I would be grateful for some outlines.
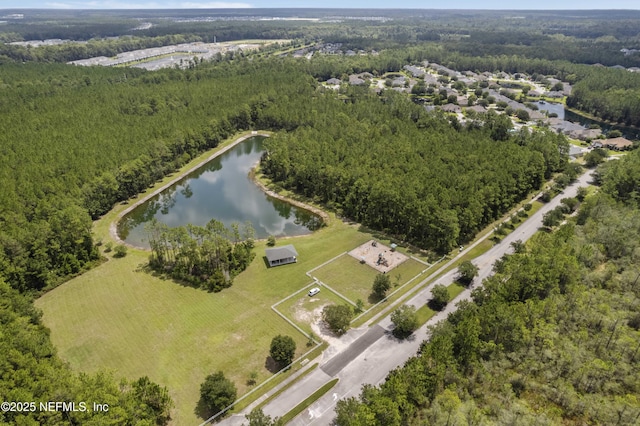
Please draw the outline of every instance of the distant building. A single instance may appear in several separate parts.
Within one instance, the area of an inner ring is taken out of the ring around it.
[[[481,105],[476,105],[466,108],[467,111],[473,111],[480,114],[483,114],[487,112],[487,109]]]
[[[570,145],[569,152],[569,156],[575,159],[576,158],[583,156],[585,153],[585,149],[574,145]]]
[[[270,268],[271,267],[298,262],[297,261],[298,254],[293,245],[286,245],[286,246],[271,248],[267,248],[265,251],[265,255],[269,263]]]
[[[607,139],[601,142],[604,146],[610,149],[617,150],[624,150],[629,149],[634,146],[632,142],[623,137],[616,137],[618,138]]]
[[[352,75],[350,76],[349,77],[349,84],[352,85],[361,85],[365,84],[365,81],[357,76],[356,75]]]
[[[462,110],[460,106],[452,103],[448,103],[441,108],[444,112],[456,113],[460,113]]]

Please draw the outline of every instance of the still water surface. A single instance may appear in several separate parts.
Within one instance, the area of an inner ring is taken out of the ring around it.
[[[154,218],[172,228],[190,223],[202,227],[213,218],[224,223],[228,228],[234,222],[244,223],[249,221],[255,230],[255,238],[265,238],[270,235],[279,236],[307,235],[320,226],[321,218],[309,212],[268,196],[249,179],[248,174],[250,170],[259,160],[264,151],[263,144],[264,137],[257,136],[248,139],[190,174],[163,192],[139,206],[121,220],[118,227],[119,236],[129,244],[140,247],[148,247],[145,224]]]

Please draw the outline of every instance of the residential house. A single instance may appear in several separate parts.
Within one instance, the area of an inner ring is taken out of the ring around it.
[[[633,147],[633,143],[625,138],[623,137],[616,137],[618,138],[607,139],[602,142],[603,146],[607,147],[607,148],[620,151],[629,149]]]
[[[462,110],[460,106],[452,103],[445,104],[447,105],[442,106],[442,110],[446,112],[456,113],[460,113]]]
[[[268,248],[264,252],[270,267],[293,263],[297,262],[297,258],[298,254],[293,245],[288,245],[280,247]]]

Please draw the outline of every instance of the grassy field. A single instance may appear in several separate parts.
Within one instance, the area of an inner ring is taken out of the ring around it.
[[[210,293],[158,278],[144,271],[149,252],[130,247],[126,258],[112,259],[42,296],[35,305],[43,311],[43,321],[51,330],[51,337],[59,355],[77,371],[112,370],[115,376],[133,379],[146,375],[159,384],[168,387],[175,404],[172,414],[175,424],[198,424],[204,414],[196,412],[200,385],[208,374],[221,369],[236,385],[241,396],[252,388],[247,382],[252,372],[258,372],[258,384],[272,375],[268,359],[270,341],[277,334],[291,335],[297,343],[297,356],[307,351],[307,338],[271,310],[270,306],[308,285],[311,281],[305,272],[373,238],[385,244],[390,242],[357,226],[344,223],[331,214],[328,226],[308,236],[279,240],[277,245],[294,244],[299,255],[297,263],[269,269],[264,260],[265,241],[256,242],[256,258],[246,270],[236,278],[233,286],[218,293]],[[361,298],[366,304],[376,272],[348,256],[336,260],[338,266],[320,272],[330,285],[354,301]],[[93,226],[97,241],[112,242],[108,227],[124,209],[177,176],[168,177],[136,198],[118,205]],[[428,267],[411,259],[390,272],[392,283],[401,285]],[[295,312],[294,305],[302,300],[302,305],[311,303],[303,292],[279,306],[280,311]],[[326,289],[322,289],[321,297],[333,302],[345,303]],[[183,170],[187,170],[213,154],[208,152],[188,163]],[[309,330],[308,324],[301,323],[302,329]],[[371,271],[358,270],[359,265]],[[412,284],[398,294],[408,291]]]
[[[270,305],[310,283],[306,271],[353,246],[356,240],[366,241],[372,237],[334,220],[334,226],[317,231],[312,237],[290,239],[285,242],[295,244],[299,257],[298,263],[268,270],[263,259],[264,243],[257,243],[257,257],[246,271],[237,277],[233,286],[219,293],[209,293],[160,279],[141,270],[147,260],[148,252],[132,249],[124,259],[113,259],[44,295],[35,303],[44,313],[44,322],[51,330],[52,339],[61,357],[78,371],[114,370],[117,375],[132,379],[145,375],[169,388],[176,405],[174,417],[178,424],[194,424],[199,421],[194,412],[199,396],[199,386],[207,374],[221,370],[236,383],[240,396],[249,389],[246,383],[252,370],[258,372],[258,382],[272,375],[266,367],[270,341],[277,334],[291,335],[296,341],[299,355],[306,351],[307,339],[270,309]]]
[[[365,309],[375,304],[378,300],[371,298],[373,282],[376,276],[380,273],[368,265],[360,263],[356,258],[346,254],[317,269],[310,274],[342,294],[355,304],[358,299],[363,300]],[[428,267],[425,265],[410,258],[404,262],[388,272],[393,286],[399,286],[404,284],[409,280]]]
[[[366,305],[368,296],[371,292],[371,286],[378,272],[374,269],[366,264],[362,264],[348,254],[344,255],[314,271],[311,274],[318,279],[336,290],[355,303],[360,298]]]

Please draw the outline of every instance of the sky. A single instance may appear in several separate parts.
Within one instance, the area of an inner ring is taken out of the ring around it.
[[[604,2],[600,0],[540,0],[524,2],[518,2],[511,0],[403,0],[396,2],[385,0],[313,0],[219,0],[67,0],[0,0],[0,9],[22,8],[57,9],[169,9],[218,8],[361,8],[365,9],[388,8],[449,9],[545,9],[553,10],[566,9],[640,9],[640,0],[611,0]]]

